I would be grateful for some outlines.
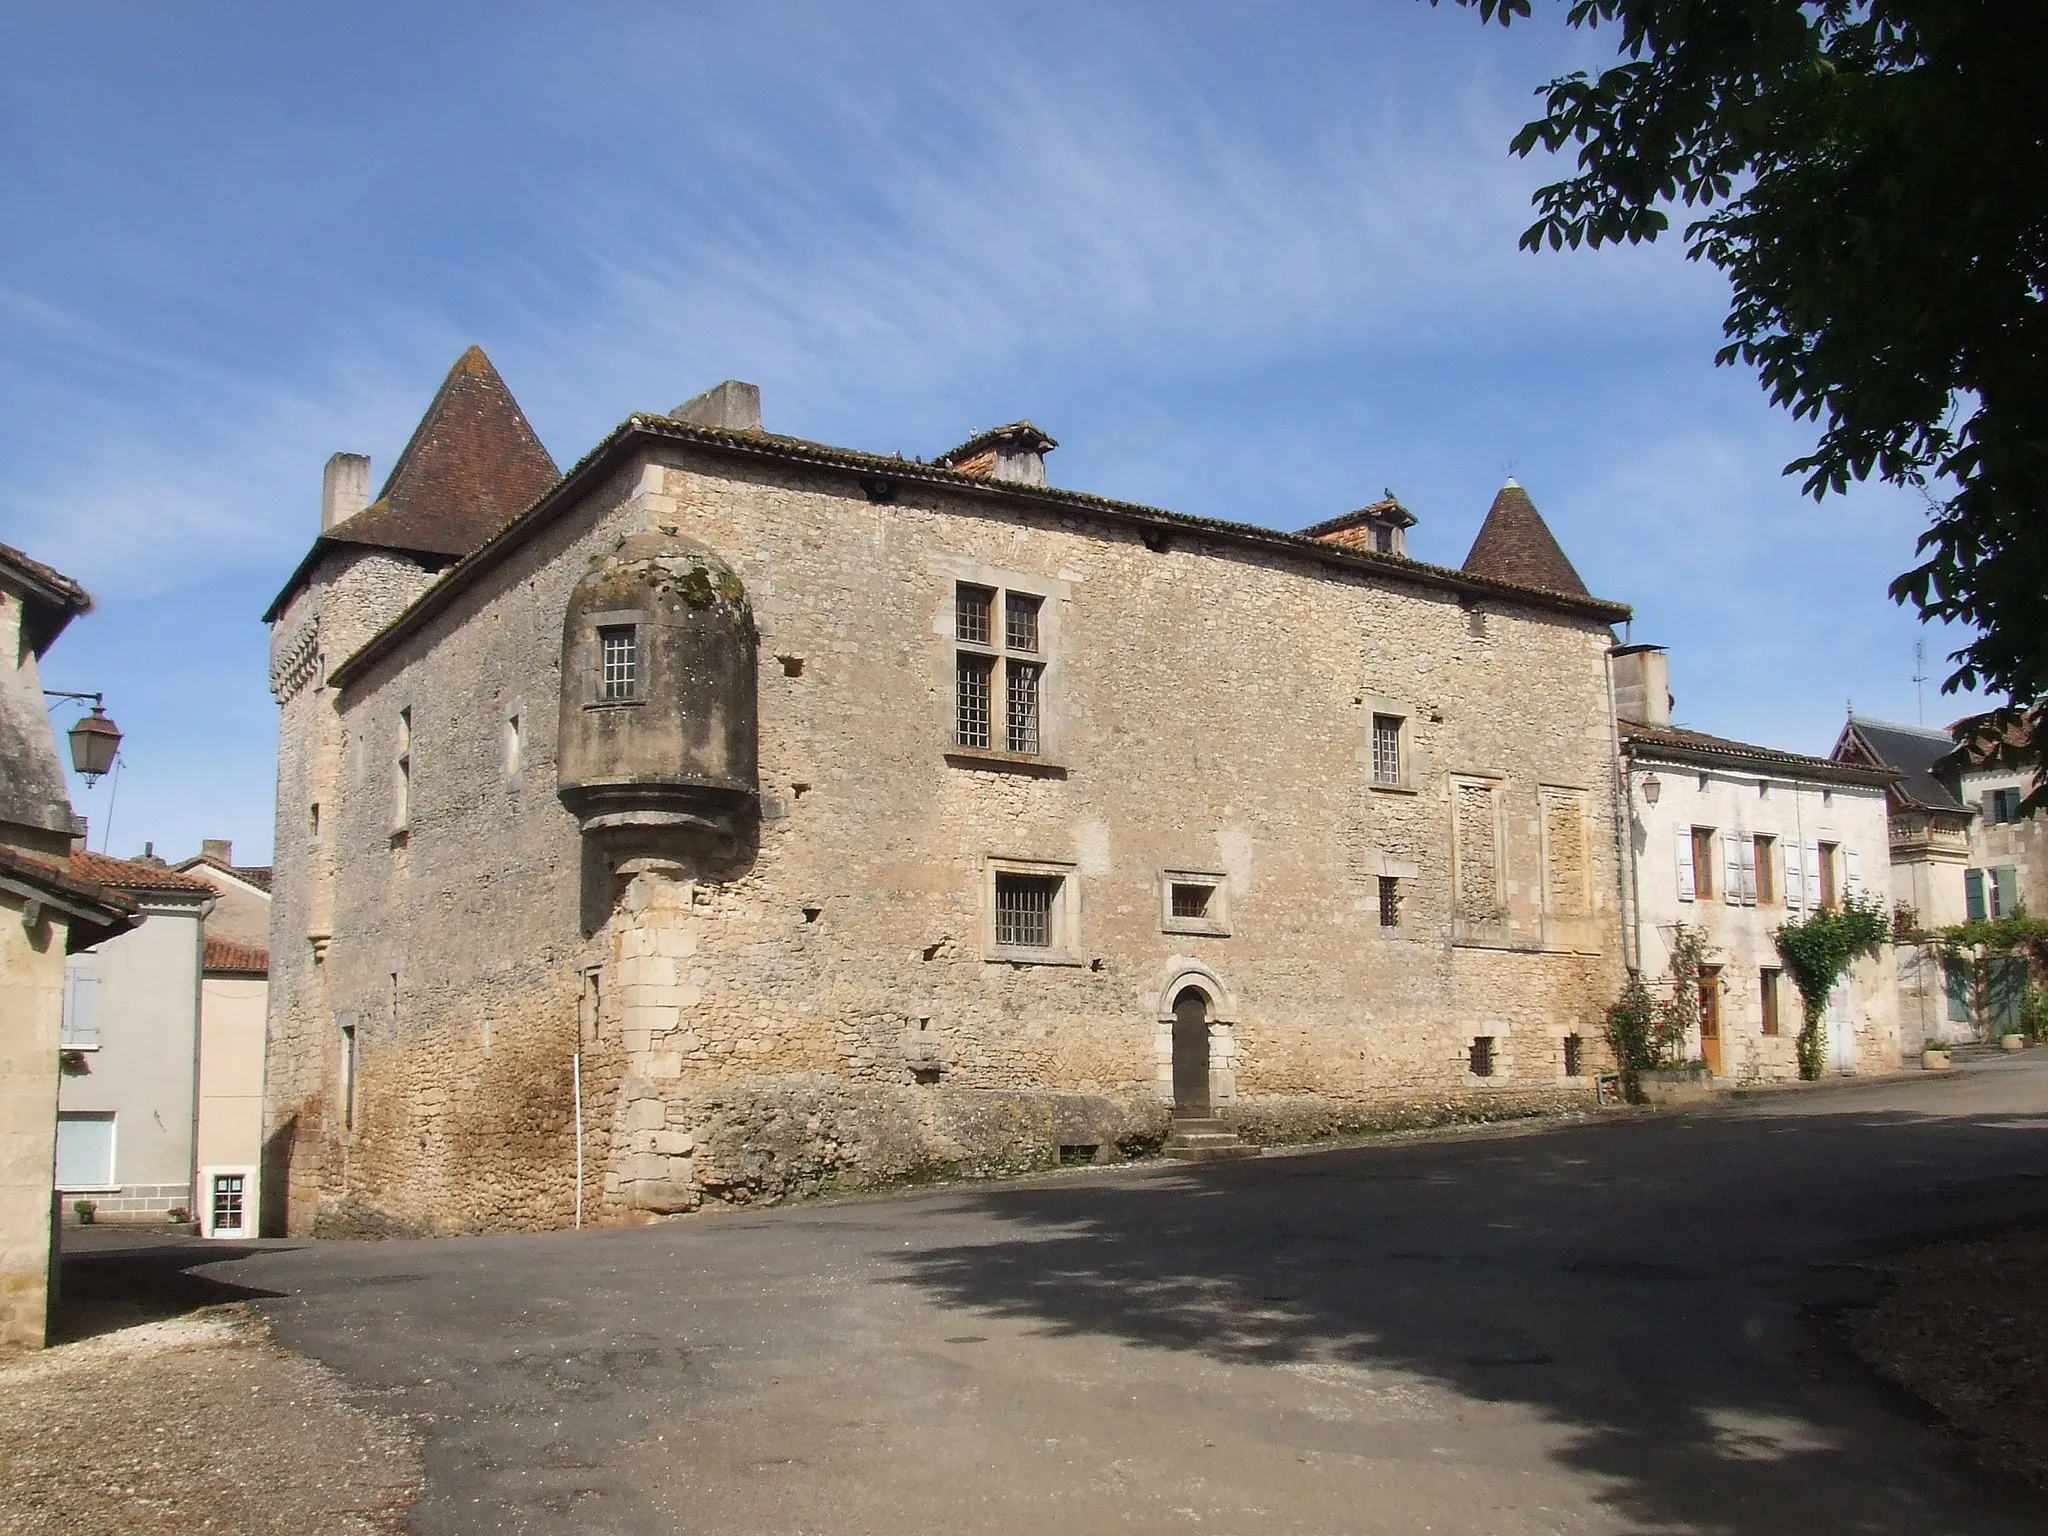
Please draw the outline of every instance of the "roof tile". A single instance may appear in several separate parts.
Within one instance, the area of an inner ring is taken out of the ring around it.
[[[1589,597],[1590,593],[1524,489],[1511,477],[1497,494],[1461,570],[1466,573],[1574,597]]]

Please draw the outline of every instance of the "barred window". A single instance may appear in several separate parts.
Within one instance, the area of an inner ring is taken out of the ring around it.
[[[956,740],[960,745],[987,749],[991,743],[991,679],[995,663],[993,658],[964,653],[957,657],[957,703]]]
[[[992,589],[963,583],[957,586],[955,610],[957,641],[986,646],[991,643],[991,617],[995,593]]]
[[[1061,877],[997,873],[995,877],[995,905],[996,943],[1000,947],[1051,949],[1053,940],[1053,907],[1062,883]]]
[[[1009,649],[1034,653],[1039,650],[1039,619],[1042,599],[1036,596],[1009,591],[1006,595],[1006,644]]]
[[[1015,754],[1036,755],[1040,748],[1039,715],[1039,679],[1042,668],[1038,665],[1010,661],[1006,668],[1006,750]]]
[[[1378,905],[1379,925],[1388,928],[1398,927],[1400,920],[1399,879],[1392,876],[1379,876],[1378,881]]]
[[[600,627],[601,661],[600,698],[606,700],[630,699],[637,696],[639,667],[638,662],[637,629],[630,625]]]
[[[1210,904],[1215,888],[1207,884],[1176,882],[1171,885],[1171,915],[1176,918],[1187,919],[1200,919],[1208,916]]]
[[[1044,752],[1042,700],[1044,670],[1042,616],[1043,596],[963,582],[955,584],[956,704],[954,743],[958,747],[999,751],[1013,756],[1036,757]],[[1002,728],[997,730],[994,712],[999,699],[1002,707]]]
[[[1372,718],[1372,783],[1380,785],[1398,785],[1402,784],[1401,743],[1402,718],[1398,716],[1375,714]]]

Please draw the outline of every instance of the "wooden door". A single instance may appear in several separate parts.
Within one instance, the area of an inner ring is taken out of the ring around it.
[[[1702,966],[1699,977],[1700,999],[1700,1028],[1702,1056],[1713,1076],[1723,1076],[1720,997],[1720,967]]]
[[[1206,1118],[1210,1112],[1208,999],[1198,988],[1188,987],[1175,998],[1172,1040],[1172,1071],[1175,1115],[1185,1117]]]

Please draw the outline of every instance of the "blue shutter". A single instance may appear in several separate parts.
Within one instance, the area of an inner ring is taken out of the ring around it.
[[[2017,870],[2015,866],[2002,866],[1992,870],[1992,917],[2003,918],[2013,914],[2018,904],[2017,881]]]
[[[1950,960],[1943,963],[1948,1022],[1964,1024],[1970,1023],[1970,981],[1968,968],[1962,961]]]
[[[1968,920],[1981,921],[1987,917],[1984,870],[1972,868],[1965,871],[1966,915]]]

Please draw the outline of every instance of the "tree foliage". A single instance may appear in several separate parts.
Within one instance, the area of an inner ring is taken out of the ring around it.
[[[1876,954],[1892,933],[1891,917],[1882,903],[1860,895],[1851,895],[1839,907],[1817,909],[1803,919],[1784,923],[1772,937],[1802,1000],[1802,1025],[1797,1044],[1800,1076],[1808,1080],[1818,1079],[1825,1067],[1825,1048],[1821,1029],[1828,997],[1850,965],[1857,959]]]
[[[2043,733],[2010,728],[2048,720],[2048,122],[2037,95],[2048,68],[2048,13],[2031,0],[1570,0],[1569,25],[1619,28],[1618,62],[1597,74],[1570,73],[1543,88],[1544,113],[1512,140],[1516,155],[1576,148],[1576,174],[1538,190],[1527,249],[1656,239],[1677,205],[1700,211],[1685,231],[1689,255],[1722,268],[1734,289],[1717,362],[1754,365],[1771,400],[1822,427],[1816,450],[1787,467],[1816,498],[1872,477],[1921,491],[1932,513],[1915,566],[1893,582],[1893,598],[1976,630],[1944,688],[1981,688],[2008,701],[1985,725],[1985,739],[2006,740],[2004,759],[2037,767],[2032,803],[2048,803]],[[1531,0],[1457,0],[1502,25],[1531,14]]]

